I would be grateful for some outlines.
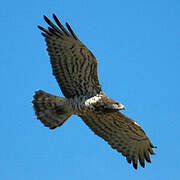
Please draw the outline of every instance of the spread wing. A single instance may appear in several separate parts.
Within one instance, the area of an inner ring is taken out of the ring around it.
[[[145,160],[150,163],[151,162],[149,153],[150,154],[154,154],[152,148],[155,148],[152,144],[149,139],[139,125],[132,120],[121,113],[120,112],[108,113],[97,113],[93,112],[95,113],[88,113],[80,117],[83,119],[83,120],[95,134],[103,138],[112,148],[117,150],[118,152],[122,153],[122,155],[126,157],[128,163],[133,163],[133,167],[137,170],[138,162],[138,160],[143,168],[145,165]]]
[[[97,63],[96,59],[92,53],[83,45],[72,30],[68,23],[66,24],[68,31],[66,30],[55,15],[53,13],[53,17],[57,25],[57,26],[52,23],[45,15],[44,18],[50,27],[46,29],[40,26],[37,27],[42,31],[43,31],[42,35],[44,36],[46,41],[48,54],[49,54],[54,76],[55,76],[58,83],[64,95],[68,98],[73,97],[76,95],[80,95],[93,96],[100,92],[101,88],[98,80],[97,71]]]

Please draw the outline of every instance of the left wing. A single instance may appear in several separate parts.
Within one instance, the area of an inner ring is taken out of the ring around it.
[[[90,112],[92,113],[87,113],[81,116],[83,120],[95,134],[103,138],[112,148],[117,150],[117,151],[122,153],[123,156],[126,156],[128,163],[133,163],[133,167],[137,170],[138,162],[139,161],[141,166],[145,168],[145,160],[150,163],[151,161],[149,154],[154,154],[152,148],[155,148],[140,126],[132,120],[121,113],[120,112],[106,113],[94,112]]]

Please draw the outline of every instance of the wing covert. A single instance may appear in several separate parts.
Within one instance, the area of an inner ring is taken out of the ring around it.
[[[117,150],[118,152],[122,153],[122,155],[126,157],[128,163],[133,163],[133,166],[136,170],[138,165],[138,160],[142,167],[145,167],[145,160],[150,163],[151,162],[150,155],[154,154],[152,148],[155,148],[140,126],[132,120],[121,113],[119,112],[116,112],[112,113],[88,113],[85,115],[81,116],[82,119],[95,134],[103,138],[112,148]]]
[[[86,46],[82,44],[73,31],[67,22],[66,25],[68,30],[67,31],[54,14],[53,13],[53,17],[57,25],[57,26],[52,23],[45,15],[44,17],[45,21],[49,24],[48,30],[38,25],[38,28],[42,31],[42,35],[44,36],[46,41],[48,54],[49,54],[54,76],[55,76],[58,83],[64,95],[68,98],[73,97],[76,95],[85,95],[90,97],[95,95],[101,91],[101,89],[98,78],[97,71],[97,62],[94,56]]]

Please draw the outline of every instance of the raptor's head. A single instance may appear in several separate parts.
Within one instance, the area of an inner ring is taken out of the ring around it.
[[[122,104],[118,102],[113,102],[115,103],[110,103],[105,106],[104,107],[104,111],[107,112],[115,112],[121,110],[125,110],[125,106]]]
[[[118,102],[117,103],[113,103],[112,105],[112,109],[119,111],[120,110],[125,110],[125,106],[122,104]]]

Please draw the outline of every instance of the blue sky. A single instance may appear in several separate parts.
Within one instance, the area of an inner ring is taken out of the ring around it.
[[[22,1],[5,1],[1,3],[0,12],[1,25],[0,32],[1,39],[0,43],[1,53],[0,67],[1,89],[1,100],[0,107],[1,121],[0,134],[1,138],[0,159],[0,179],[11,180],[17,179],[22,180],[57,180],[61,179],[72,180],[80,180],[101,179],[105,180],[114,179],[152,180],[159,179],[172,180],[180,178],[180,140],[180,108],[180,34],[180,0],[153,0],[149,1],[141,0],[136,1],[132,0],[100,1],[93,0],[89,1],[81,0],[71,1],[59,0],[51,1],[45,0],[33,1]],[[136,172],[126,161],[122,155],[113,150],[101,139],[93,134],[83,122],[76,116],[71,117],[63,126],[52,131],[44,127],[35,117],[31,104],[33,92],[38,88],[56,95],[63,96],[51,72],[51,68],[44,40],[36,26],[40,25],[47,27],[42,16],[46,15],[52,19],[52,12],[56,14],[63,24],[68,21],[79,38],[93,53],[97,58],[99,63],[98,67],[99,79],[106,94],[123,103],[126,107],[125,114],[137,121],[142,127],[153,143],[159,147],[155,149],[156,155],[152,157],[152,163],[143,168],[139,168]]]

